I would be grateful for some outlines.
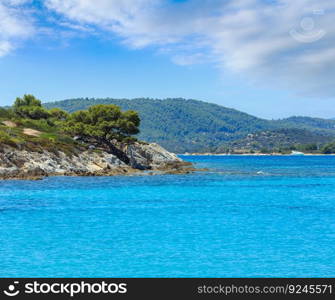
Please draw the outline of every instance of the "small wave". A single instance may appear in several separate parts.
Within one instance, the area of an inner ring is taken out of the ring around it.
[[[259,175],[270,175],[272,174],[262,171],[257,171],[256,174]]]

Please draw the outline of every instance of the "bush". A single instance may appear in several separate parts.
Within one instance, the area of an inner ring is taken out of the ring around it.
[[[302,145],[297,145],[296,148],[298,151],[305,152],[314,152],[318,150],[318,148],[317,144],[304,144]]]
[[[68,118],[69,114],[65,111],[61,109],[57,108],[52,108],[49,112],[50,116],[56,120],[60,121],[64,121]]]
[[[262,148],[261,150],[260,148],[260,153],[265,154],[269,154],[273,152],[271,150],[266,148]]]
[[[0,106],[0,118],[5,119],[11,119],[13,116],[14,115],[12,110],[11,109],[1,108]]]
[[[49,112],[44,108],[42,107],[41,102],[41,101],[37,99],[32,95],[24,95],[23,98],[17,98],[13,106],[13,110],[16,115],[21,118],[26,118],[38,120],[41,119],[46,119],[50,117],[51,116]]]
[[[57,131],[57,129],[54,125],[51,120],[43,119],[38,120],[30,119],[21,119],[16,121],[21,126],[30,128],[42,131]]]
[[[17,146],[17,142],[19,142],[14,138],[12,138],[9,134],[4,131],[0,129],[0,144],[4,144],[16,147]]]
[[[334,154],[335,152],[335,142],[328,144],[324,146],[321,150],[322,153],[325,154]]]
[[[29,107],[31,106],[23,106],[15,109],[15,113],[20,117],[25,118],[36,119],[34,120],[46,119],[50,117],[50,116],[49,112],[45,109],[41,107],[35,106]]]

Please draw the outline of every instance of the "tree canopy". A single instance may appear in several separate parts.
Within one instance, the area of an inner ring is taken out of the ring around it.
[[[52,119],[53,117],[54,119],[59,121],[63,121],[67,120],[67,119],[69,115],[67,112],[59,108],[53,108],[49,110],[49,113]]]
[[[130,111],[122,112],[118,106],[114,105],[96,105],[91,107],[87,110],[83,110],[72,113],[68,118],[64,126],[64,130],[70,134],[94,139],[98,142],[102,142],[108,144],[114,139],[118,141],[122,141],[131,136],[139,133],[140,118],[135,111]]]
[[[16,99],[13,106],[13,110],[16,115],[22,118],[26,118],[38,120],[41,119],[46,119],[50,117],[50,113],[43,107],[42,106],[41,101],[37,99],[32,95],[27,94],[22,97],[24,98],[16,98]]]

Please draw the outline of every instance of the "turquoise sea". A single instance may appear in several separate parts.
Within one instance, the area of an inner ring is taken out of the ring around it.
[[[207,167],[210,171],[187,175],[68,178],[60,177],[48,178],[41,181],[0,181],[0,277],[335,277],[335,156],[291,157],[265,157],[231,156],[215,157],[183,156],[185,160],[192,161],[199,167]]]

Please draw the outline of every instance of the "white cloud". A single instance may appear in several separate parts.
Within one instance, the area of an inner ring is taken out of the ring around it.
[[[8,53],[12,50],[12,48],[11,44],[7,41],[0,41],[0,57],[6,55]]]
[[[158,0],[99,0],[95,1],[87,0],[46,0],[45,3],[48,8],[54,10],[59,13],[63,14],[70,19],[78,22],[94,24],[110,30],[116,30],[120,27],[131,27],[132,22],[136,22],[135,19],[143,15],[148,6],[154,4]]]
[[[5,0],[0,3],[0,57],[6,55],[15,48],[20,40],[25,39],[29,37],[33,34],[34,30],[30,17],[26,13],[25,11],[20,5],[30,2],[26,0]]]
[[[129,46],[136,47],[153,46],[174,49],[173,60],[180,64],[189,64],[207,58],[225,71],[229,71],[244,75],[258,84],[284,87],[300,93],[315,96],[335,96],[335,85],[331,82],[335,75],[335,28],[333,24],[335,17],[335,0],[315,0],[192,0],[176,3],[166,0],[45,0],[46,7],[64,16],[72,25],[74,21],[79,26],[91,26],[120,35]]]
[[[171,22],[176,22],[176,14],[170,15],[168,13],[170,6],[166,4],[164,0],[69,0],[46,0],[45,3],[48,8],[57,12],[63,15],[72,21],[76,21],[80,24],[89,24],[100,27],[105,30],[114,32],[125,38],[129,45],[135,47],[142,47],[154,44],[164,44],[176,41],[182,37],[181,31],[187,34],[184,23],[178,29],[175,24],[172,26]]]

